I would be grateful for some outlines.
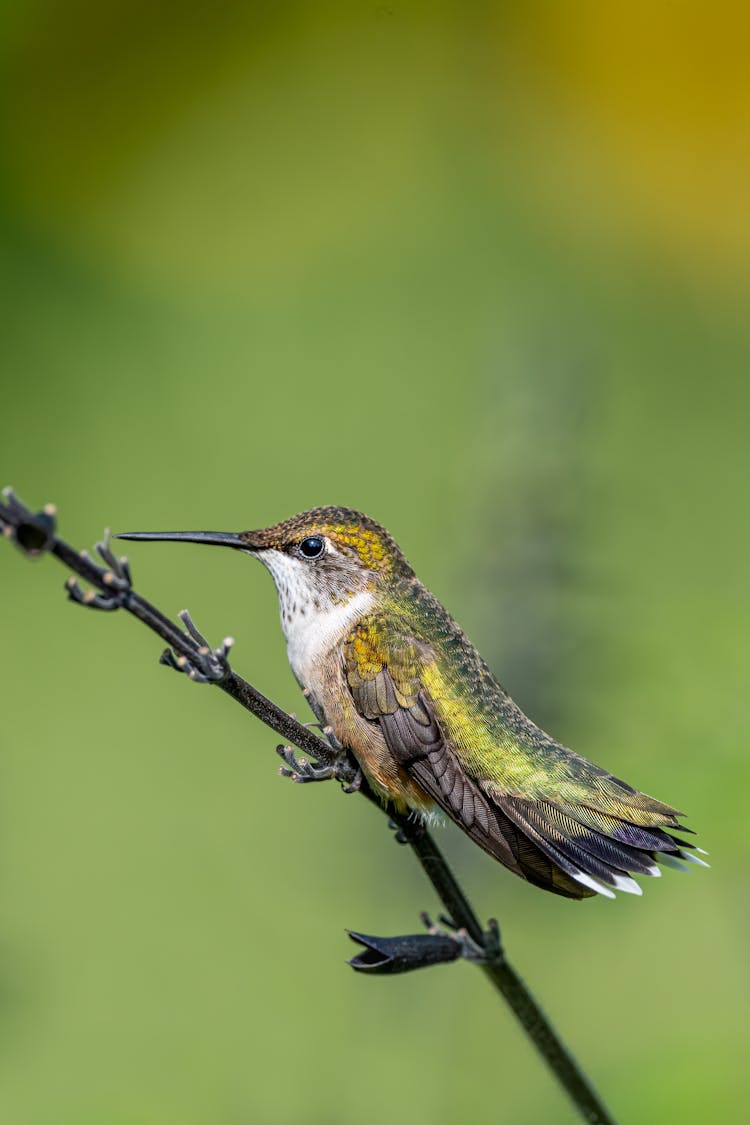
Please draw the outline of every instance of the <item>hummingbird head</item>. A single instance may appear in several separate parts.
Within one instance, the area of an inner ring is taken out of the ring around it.
[[[357,594],[374,590],[394,575],[409,577],[414,573],[398,546],[388,532],[373,520],[358,511],[336,507],[322,507],[307,511],[267,528],[242,533],[243,548],[257,557],[271,573],[277,588],[284,624],[292,614],[308,608],[321,613],[331,606],[343,606]]]
[[[117,538],[145,540],[174,540],[232,547],[258,558],[272,575],[279,597],[282,624],[287,640],[302,617],[310,624],[319,615],[327,616],[354,602],[371,601],[377,590],[393,577],[412,577],[414,572],[391,535],[380,525],[362,513],[351,509],[329,506],[309,510],[266,528],[235,533],[198,532],[126,533]]]

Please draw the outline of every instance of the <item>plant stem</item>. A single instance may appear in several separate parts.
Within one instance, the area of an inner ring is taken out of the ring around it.
[[[384,805],[365,782],[359,791],[397,825],[402,839],[411,847],[452,921],[488,952],[488,957],[480,967],[508,1004],[557,1080],[573,1101],[583,1120],[598,1125],[615,1125],[613,1119],[521,978],[508,962],[500,943],[492,950],[476,914],[459,883],[424,824]],[[0,503],[0,529],[28,554],[51,553],[65,566],[107,597],[113,594],[112,570],[98,565],[87,552],[78,552],[54,533],[53,509],[34,515],[6,489],[5,504]],[[277,734],[317,760],[330,765],[337,758],[330,745],[275,704],[229,667],[225,676],[216,684]],[[189,659],[198,657],[199,643],[132,588],[129,581],[116,591],[111,608],[124,609],[160,636],[172,649]],[[352,772],[357,766],[352,759]]]
[[[583,1120],[604,1125],[612,1125],[613,1119],[604,1104],[524,982],[507,960],[503,948],[499,947],[495,956],[480,966],[506,1001],[549,1067],[575,1104]],[[422,823],[396,813],[391,809],[390,814],[416,855],[422,867],[455,924],[465,929],[473,940],[481,945],[485,943],[485,936],[478,918],[456,878],[433,838]]]

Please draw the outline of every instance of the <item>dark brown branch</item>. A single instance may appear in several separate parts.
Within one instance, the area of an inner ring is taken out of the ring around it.
[[[411,847],[457,930],[465,933],[482,956],[473,956],[508,1004],[548,1065],[574,1103],[582,1119],[600,1125],[613,1125],[613,1119],[520,977],[506,960],[496,923],[485,934],[478,917],[446,861],[424,824],[383,804],[364,781],[359,791],[391,819],[398,832],[397,838]],[[121,609],[133,615],[163,639],[178,655],[198,664],[206,652],[199,643],[132,588],[127,561],[116,560],[109,550],[108,538],[96,546],[106,565],[100,567],[87,552],[77,552],[55,534],[55,509],[50,506],[34,515],[6,488],[0,508],[0,527],[4,536],[14,542],[28,557],[49,553],[93,588],[84,594],[72,578],[66,583],[70,599],[102,609]],[[324,740],[290,716],[225,664],[220,678],[213,682],[288,742],[325,765],[337,765],[337,777],[345,783],[353,781],[358,770],[351,756],[341,769],[337,752]],[[399,939],[374,939],[389,943]],[[432,960],[451,960],[451,955]]]

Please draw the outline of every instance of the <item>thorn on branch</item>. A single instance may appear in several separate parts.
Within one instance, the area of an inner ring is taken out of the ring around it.
[[[171,649],[165,649],[160,656],[160,663],[186,675],[195,682],[220,684],[225,681],[231,673],[231,667],[229,663],[229,654],[235,642],[233,637],[226,636],[221,645],[212,649],[207,640],[197,628],[186,608],[178,614],[190,638],[196,646],[193,656],[189,658],[183,654],[176,656]]]
[[[123,592],[117,592],[112,595],[101,594],[92,588],[85,590],[79,584],[76,579],[71,577],[66,581],[65,586],[70,601],[87,607],[105,611],[113,611],[122,607],[123,601]]]
[[[69,578],[65,584],[68,594],[69,600],[87,607],[109,612],[122,608],[126,603],[132,588],[132,578],[127,556],[116,557],[110,549],[110,530],[106,529],[102,540],[96,544],[96,551],[108,569],[102,570],[86,550],[79,551],[79,557],[97,569],[102,584],[108,592],[99,592],[92,588],[85,591],[74,577]]]

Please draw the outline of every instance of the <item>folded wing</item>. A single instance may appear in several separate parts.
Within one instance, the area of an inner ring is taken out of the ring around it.
[[[550,743],[553,756],[568,755],[573,768],[581,770],[581,781],[540,793],[538,780],[530,794],[510,791],[482,769],[477,755],[471,756],[472,769],[467,768],[467,757],[453,746],[449,726],[424,686],[429,662],[435,659],[428,647],[415,638],[389,635],[388,624],[372,617],[362,621],[344,644],[343,655],[348,684],[356,708],[364,718],[379,725],[391,754],[435,801],[477,844],[511,870],[536,885],[566,897],[581,898],[598,893],[612,896],[615,889],[641,894],[641,890],[630,874],[659,875],[656,860],[680,866],[678,858],[696,861],[688,850],[693,846],[671,833],[680,828],[677,811],[640,793],[556,743]]]

